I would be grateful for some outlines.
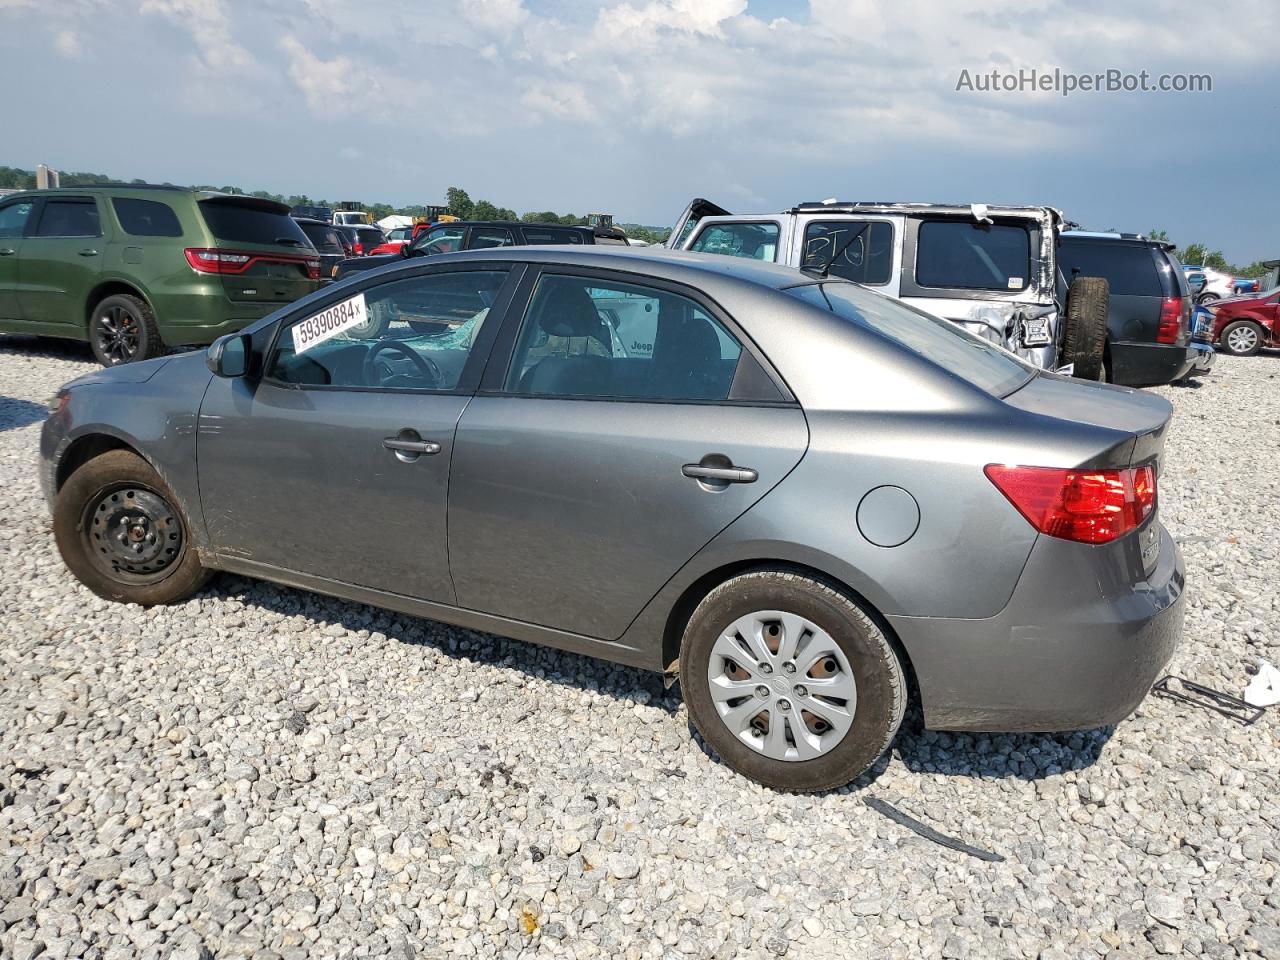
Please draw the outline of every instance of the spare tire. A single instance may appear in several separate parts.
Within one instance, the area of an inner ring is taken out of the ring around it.
[[[1073,377],[1091,380],[1102,380],[1104,372],[1104,355],[1107,332],[1109,305],[1109,284],[1106,279],[1094,277],[1078,277],[1070,284],[1065,313],[1065,329],[1059,366],[1073,365]]]

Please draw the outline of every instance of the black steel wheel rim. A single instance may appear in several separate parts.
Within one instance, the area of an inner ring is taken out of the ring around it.
[[[97,494],[87,504],[82,525],[82,534],[88,556],[97,568],[112,579],[125,583],[150,583],[163,579],[181,556],[184,542],[183,526],[176,511],[159,493],[137,484],[123,484],[111,487]]]
[[[141,346],[142,329],[137,317],[125,307],[114,304],[98,315],[95,325],[95,334],[102,356],[111,364],[127,363],[138,354]]]

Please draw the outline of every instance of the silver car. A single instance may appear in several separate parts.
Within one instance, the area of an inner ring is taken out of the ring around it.
[[[1133,711],[1173,652],[1183,625],[1182,557],[1157,517],[1156,478],[1171,407],[1152,395],[1050,375],[951,324],[839,279],[819,281],[787,267],[710,255],[591,247],[487,248],[368,271],[297,302],[206,351],[99,371],[60,390],[42,434],[42,477],[61,554],[72,573],[101,597],[143,604],[178,602],[202,586],[212,571],[226,570],[678,676],[694,724],[720,757],[741,773],[778,789],[821,790],[849,782],[888,749],[912,696],[930,727],[971,730],[1062,730],[1114,723]]]

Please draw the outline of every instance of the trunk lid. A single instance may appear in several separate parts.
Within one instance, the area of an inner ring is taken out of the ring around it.
[[[315,248],[295,220],[290,217],[288,206],[274,201],[237,195],[212,194],[201,197],[198,206],[219,254],[246,258],[241,262],[224,262],[219,271],[226,296],[233,301],[289,303],[315,290],[319,284],[320,258]]]
[[[1015,392],[1004,398],[1004,402],[1026,412],[1094,427],[1116,434],[1112,437],[1100,436],[1100,450],[1084,464],[1059,464],[1063,466],[1135,466],[1158,461],[1172,416],[1172,406],[1163,398],[1138,390],[1070,378],[1041,372]]]

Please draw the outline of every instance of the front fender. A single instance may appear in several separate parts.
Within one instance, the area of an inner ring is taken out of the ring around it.
[[[195,353],[175,358],[138,383],[137,374],[124,367],[101,371],[62,388],[59,407],[47,420],[42,431],[40,449],[40,480],[51,507],[61,480],[65,480],[64,464],[85,452],[82,445],[106,442],[105,446],[126,446],[147,461],[171,490],[187,518],[198,549],[207,549],[207,537],[199,507],[195,452],[197,415],[201,398],[212,376],[203,365],[203,354]]]

